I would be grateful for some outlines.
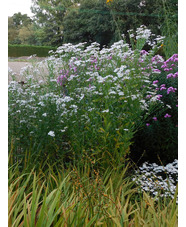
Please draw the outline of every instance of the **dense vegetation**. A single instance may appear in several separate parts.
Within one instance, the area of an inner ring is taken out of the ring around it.
[[[21,73],[25,78],[24,84],[13,80],[9,86],[9,221],[10,225],[22,225],[31,224],[47,226],[78,226],[105,225],[122,226],[151,224],[165,226],[170,225],[177,226],[177,140],[171,137],[177,138],[177,103],[178,55],[174,54],[171,58],[164,60],[161,56],[156,54],[163,44],[163,37],[156,37],[144,25],[135,32],[130,31],[129,35],[131,46],[124,40],[115,43],[109,48],[100,48],[98,43],[92,43],[89,47],[84,43],[63,45],[54,52],[50,52],[51,56],[42,62],[24,68]],[[139,161],[143,155],[143,146],[147,147],[144,161],[161,161],[161,166],[146,163],[138,169]],[[142,49],[147,44],[152,47],[148,52]],[[42,71],[42,67],[47,67],[48,71]],[[43,80],[38,80],[42,72]]]
[[[23,68],[20,73],[24,81],[16,81],[14,73],[9,69],[12,79],[8,89],[9,95],[9,142],[9,180],[8,184],[9,226],[77,226],[81,227],[96,226],[178,226],[178,163],[177,159],[178,151],[178,65],[177,42],[177,1],[173,0],[161,1],[115,0],[83,0],[79,1],[63,0],[52,1],[44,0],[33,0],[33,11],[36,16],[32,19],[19,13],[9,19],[9,44],[15,44],[34,45],[58,46],[49,52],[50,56],[41,62],[36,62]]]

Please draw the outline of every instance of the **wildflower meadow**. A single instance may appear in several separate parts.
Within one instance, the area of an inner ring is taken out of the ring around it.
[[[56,51],[50,51],[50,56],[41,62],[35,63],[22,69],[21,74],[24,79],[24,84],[13,79],[8,86],[9,98],[9,209],[9,226],[126,226],[178,226],[177,220],[178,198],[177,194],[178,170],[177,152],[178,108],[178,54],[176,53],[166,60],[158,51],[164,46],[164,37],[154,35],[147,27],[142,26],[135,31],[129,30],[130,43],[126,43],[125,34],[122,39],[109,47],[100,48],[99,44],[94,42],[89,45],[85,43],[73,44],[68,43],[58,47]]]

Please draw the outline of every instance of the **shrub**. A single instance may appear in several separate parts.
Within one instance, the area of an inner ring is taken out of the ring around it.
[[[39,46],[23,45],[10,45],[9,43],[8,48],[8,55],[9,57],[13,57],[30,56],[35,54],[39,57],[44,57],[49,56],[48,52],[51,50],[56,50],[56,48],[55,47],[43,46]]]

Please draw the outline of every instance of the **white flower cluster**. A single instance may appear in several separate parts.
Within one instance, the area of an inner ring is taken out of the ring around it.
[[[165,166],[160,166],[155,163],[150,164],[150,163],[145,162],[135,173],[135,175],[133,179],[141,188],[143,190],[147,192],[149,192],[154,196],[169,197],[174,198],[175,190],[176,190],[176,186],[178,182],[178,160],[175,159],[173,163],[170,163]]]

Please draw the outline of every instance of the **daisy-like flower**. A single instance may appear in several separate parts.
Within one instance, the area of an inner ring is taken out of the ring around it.
[[[50,131],[48,134],[49,136],[54,137],[55,137],[55,135],[54,131]]]

